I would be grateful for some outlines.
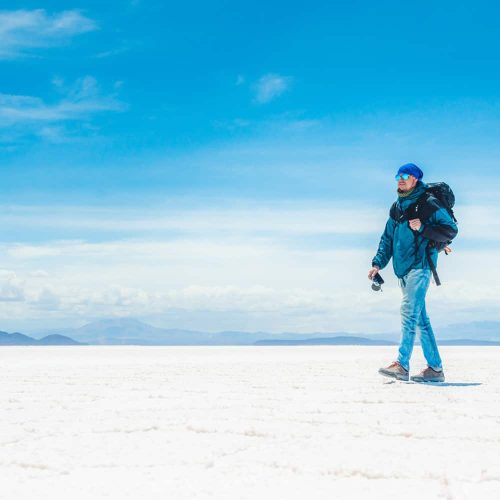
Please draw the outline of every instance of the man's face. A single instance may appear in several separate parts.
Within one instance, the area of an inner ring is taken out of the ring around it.
[[[408,179],[406,180],[401,177],[403,176],[398,176],[398,188],[402,191],[407,191],[413,188],[416,184],[418,180],[417,178],[412,175],[409,175]]]

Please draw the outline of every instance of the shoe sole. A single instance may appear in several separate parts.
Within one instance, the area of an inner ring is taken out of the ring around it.
[[[444,377],[440,378],[424,378],[416,376],[413,376],[409,379],[415,382],[425,383],[426,382],[435,382],[433,383],[440,382],[445,382],[445,378]]]
[[[408,375],[406,376],[388,371],[386,371],[382,368],[377,372],[383,376],[396,379],[396,380],[409,381],[409,377]]]

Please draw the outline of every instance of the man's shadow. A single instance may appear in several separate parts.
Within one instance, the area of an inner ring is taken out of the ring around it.
[[[446,387],[465,387],[478,386],[482,385],[482,383],[476,382],[469,382],[471,383],[463,382],[454,382],[456,383],[450,382],[414,382],[421,385],[429,386]]]
[[[475,382],[428,382],[406,381],[398,381],[401,383],[406,384],[416,384],[425,386],[446,387],[470,387],[479,386],[483,383]],[[398,382],[395,378],[394,380],[388,380],[383,383],[385,384],[392,384]]]

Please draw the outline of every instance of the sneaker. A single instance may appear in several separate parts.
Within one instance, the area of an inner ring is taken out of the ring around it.
[[[387,377],[396,378],[397,380],[401,380],[408,381],[409,379],[409,373],[397,360],[385,368],[380,368],[378,372],[382,375]]]
[[[445,380],[444,371],[437,371],[430,367],[427,367],[418,374],[411,377],[411,380],[417,382],[444,382]]]

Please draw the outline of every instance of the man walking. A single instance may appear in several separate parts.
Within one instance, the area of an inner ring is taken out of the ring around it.
[[[418,218],[396,220],[394,217],[389,217],[376,254],[372,261],[372,268],[367,276],[370,280],[393,259],[393,267],[403,294],[401,306],[401,338],[397,360],[378,371],[382,375],[402,380],[409,380],[410,362],[417,326],[421,333],[421,346],[428,366],[410,379],[421,382],[443,382],[445,378],[440,355],[425,305],[425,298],[431,279],[432,267],[437,268],[438,251],[431,242],[452,240],[458,232],[457,225],[445,207],[439,206],[425,222]],[[427,185],[422,181],[423,171],[414,164],[410,163],[400,167],[396,176],[398,198],[395,204],[400,213],[412,213],[408,208],[415,208],[415,204],[426,191]]]

